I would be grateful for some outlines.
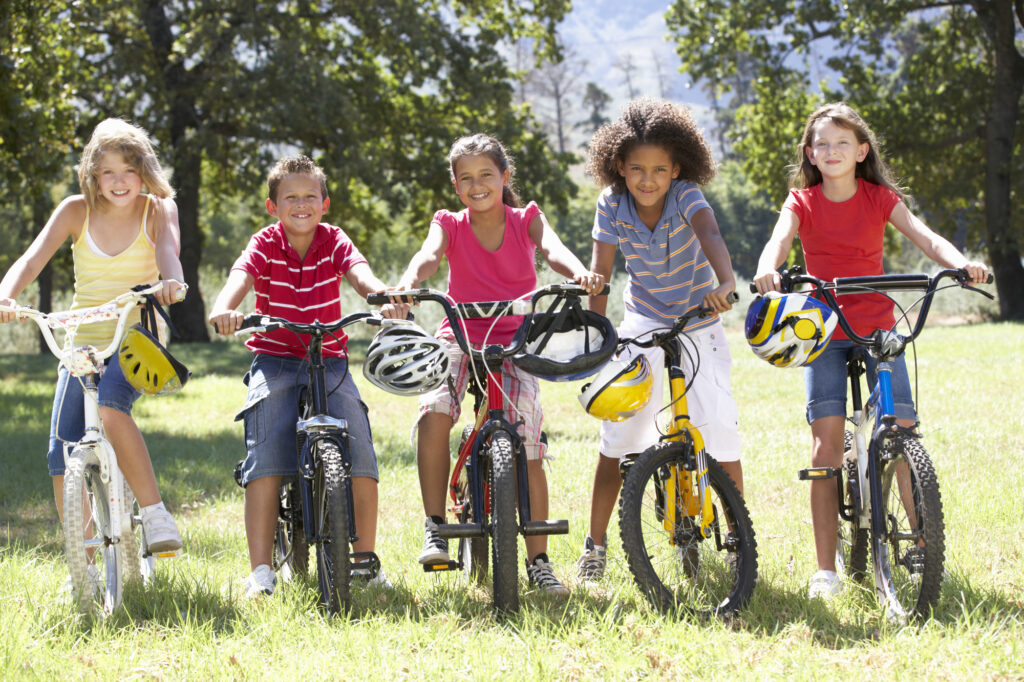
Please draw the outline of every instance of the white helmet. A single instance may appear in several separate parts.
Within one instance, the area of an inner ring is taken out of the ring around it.
[[[448,376],[450,364],[446,349],[439,340],[429,334],[413,322],[405,321],[387,320],[370,343],[363,366],[363,373],[367,380],[383,390],[400,395],[411,395],[424,393],[440,386]]]

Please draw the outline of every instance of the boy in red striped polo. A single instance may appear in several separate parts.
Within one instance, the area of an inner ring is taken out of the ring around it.
[[[234,265],[208,319],[223,336],[237,331],[244,316],[236,308],[251,288],[256,293],[255,312],[303,323],[318,321],[329,324],[341,319],[340,282],[343,276],[362,297],[387,288],[374,274],[364,257],[340,228],[320,221],[330,205],[324,172],[307,156],[281,158],[269,174],[267,212],[280,220],[255,234]],[[236,419],[244,419],[247,455],[241,469],[245,498],[245,525],[252,572],[246,581],[245,592],[249,597],[273,593],[277,578],[270,564],[281,478],[296,474],[295,424],[297,420],[297,390],[307,380],[304,362],[306,346],[296,333],[281,329],[251,336],[246,345],[256,354],[247,376],[248,400]],[[328,387],[336,387],[328,397],[330,414],[348,420],[357,539],[353,546],[355,552],[373,552],[375,544],[378,499],[376,459],[366,409],[348,370],[346,335],[340,332],[323,344]],[[371,583],[389,586],[382,571]],[[399,315],[390,309],[383,314]]]

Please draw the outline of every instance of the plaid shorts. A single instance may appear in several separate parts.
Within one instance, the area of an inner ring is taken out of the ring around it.
[[[540,441],[543,417],[539,399],[539,383],[536,377],[519,369],[509,359],[505,359],[502,368],[502,389],[505,395],[506,418],[512,423],[522,420],[517,430],[523,440],[526,459],[531,460],[542,459],[546,447]],[[464,354],[452,335],[446,334],[438,337],[447,348],[451,365],[449,380],[436,389],[420,396],[420,415],[433,412],[447,414],[456,423],[461,415],[461,404],[465,396],[471,371],[468,357]]]

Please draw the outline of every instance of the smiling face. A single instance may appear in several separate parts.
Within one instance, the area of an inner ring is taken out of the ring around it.
[[[96,168],[95,175],[98,190],[100,195],[114,207],[129,207],[141,191],[143,186],[141,175],[135,167],[127,163],[121,153],[115,152],[105,152],[101,156]]]
[[[329,198],[323,196],[320,181],[310,174],[290,173],[282,178],[277,186],[276,199],[268,198],[266,203],[268,214],[279,218],[290,241],[297,249],[296,240],[308,244],[307,240],[312,240],[317,225],[329,208]]]
[[[679,165],[674,163],[668,150],[658,145],[640,144],[631,148],[623,161],[618,163],[618,172],[623,178],[627,188],[632,196],[639,216],[648,226],[653,228],[651,221],[657,222],[661,217],[666,195],[673,179],[678,177],[680,170]]]
[[[833,120],[826,118],[816,124],[810,145],[804,148],[809,162],[817,168],[825,180],[852,180],[855,176],[857,164],[865,159],[869,150],[869,143],[859,143],[854,130],[837,125]]]
[[[477,154],[462,157],[456,161],[453,183],[460,199],[465,206],[475,212],[486,212],[503,206],[503,189],[509,182],[510,174],[508,170],[502,172],[497,165],[487,154]]]

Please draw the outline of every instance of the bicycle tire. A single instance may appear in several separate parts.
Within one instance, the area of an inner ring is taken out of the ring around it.
[[[492,435],[488,444],[490,469],[493,601],[495,610],[500,614],[510,614],[516,612],[519,606],[518,579],[518,536],[515,465],[511,438],[509,434],[499,429]]]
[[[317,573],[321,602],[329,614],[337,614],[347,609],[350,603],[351,566],[349,560],[349,480],[344,471],[343,461],[339,447],[331,441],[324,440],[315,445],[314,461],[320,462],[313,480],[314,510],[316,517]]]
[[[458,548],[459,558],[464,575],[472,582],[482,585],[487,579],[489,567],[489,550],[487,534],[478,537],[460,538]],[[460,510],[458,517],[460,523],[473,523],[473,508],[469,488],[467,467],[463,465],[458,484],[458,502]],[[457,452],[461,453],[466,442],[474,429],[474,425],[467,425],[463,430]]]
[[[125,479],[123,487],[123,503],[126,517],[131,526],[122,525],[122,544],[123,574],[125,582],[133,581],[141,579],[144,584],[148,584],[152,578],[155,568],[155,558],[145,551],[146,547],[141,520],[139,506],[132,490]]]
[[[838,519],[838,537],[836,553],[837,571],[858,583],[863,582],[867,574],[867,566],[869,550],[869,533],[867,527],[860,527],[860,520],[856,513],[860,504],[859,485],[856,461],[848,461],[844,459],[843,470],[845,481],[843,492],[845,500],[839,501],[855,512],[851,520]],[[853,434],[849,431],[844,431],[844,452],[850,452],[853,447]]]
[[[277,524],[275,530],[273,553],[273,566],[284,582],[290,582],[296,575],[303,576],[308,574],[309,547],[303,525],[301,505],[301,494],[296,482],[290,482],[281,486]]]
[[[939,597],[943,575],[944,553],[944,519],[937,477],[927,452],[917,438],[901,434],[888,440],[884,446],[880,471],[882,498],[886,520],[886,534],[880,538],[872,538],[876,575],[876,584],[880,598],[887,603],[890,614],[906,614],[916,618],[927,617],[936,605]],[[905,484],[902,488],[900,475],[909,473],[909,489]],[[908,506],[910,502],[918,518],[916,526]]]
[[[110,613],[120,605],[122,596],[123,575],[122,546],[105,541],[99,546],[93,546],[93,562],[88,559],[87,536],[108,539],[112,537],[107,485],[101,478],[99,456],[93,447],[76,447],[69,458],[64,481],[64,530],[65,550],[72,584],[72,599],[83,613],[92,612],[100,599],[104,613]],[[100,584],[96,584],[89,576],[89,565],[94,564],[100,578]],[[90,518],[84,518],[87,510]]]
[[[711,538],[702,538],[696,518],[681,512],[685,503],[678,493],[674,496],[678,519],[670,533],[666,530],[667,504],[672,498],[663,486],[673,466],[685,471],[687,461],[693,461],[691,444],[678,442],[663,442],[650,447],[636,459],[625,478],[620,499],[620,538],[628,564],[638,586],[655,608],[663,612],[687,611],[699,617],[732,615],[747,603],[755,586],[757,570],[757,550],[754,532],[746,506],[733,481],[713,458],[707,457],[709,487],[714,514]]]

